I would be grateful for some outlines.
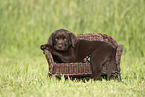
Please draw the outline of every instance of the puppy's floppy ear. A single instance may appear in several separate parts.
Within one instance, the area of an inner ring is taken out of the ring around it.
[[[53,46],[53,43],[54,31],[50,36],[48,40],[48,44],[52,46]]]
[[[69,35],[70,35],[72,47],[74,48],[76,44],[78,41],[78,40],[75,34],[74,34],[70,32]]]

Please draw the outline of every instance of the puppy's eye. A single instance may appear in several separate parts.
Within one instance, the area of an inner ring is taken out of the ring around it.
[[[64,38],[64,41],[67,41],[67,38]]]
[[[55,41],[58,41],[57,37],[56,39],[55,37]]]

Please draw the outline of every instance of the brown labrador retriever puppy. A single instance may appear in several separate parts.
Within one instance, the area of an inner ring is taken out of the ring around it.
[[[43,45],[42,44],[40,48],[43,50],[46,49],[50,51],[52,54],[55,62],[61,63],[78,62],[82,62],[85,57],[91,55],[91,60],[92,74],[90,77],[94,79],[98,79],[100,76],[102,72],[102,67],[105,62],[109,60],[110,60],[110,62],[109,66],[107,70],[107,78],[108,80],[111,75],[113,67],[114,69],[115,67],[114,63],[115,57],[116,49],[112,47],[112,46],[105,42],[101,41],[93,41],[81,40],[77,39],[77,37],[72,33],[64,29],[59,29],[52,33],[48,40],[48,43]]]

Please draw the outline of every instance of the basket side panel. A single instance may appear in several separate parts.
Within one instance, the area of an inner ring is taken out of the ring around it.
[[[120,66],[121,56],[123,51],[123,47],[124,46],[120,45],[117,47],[116,56],[116,61],[117,67],[117,71],[120,72]]]
[[[55,71],[53,70],[54,68],[53,69],[54,65],[55,64],[53,59],[52,56],[51,52],[47,50],[44,50],[44,53],[48,63],[49,67],[49,73],[50,75]]]

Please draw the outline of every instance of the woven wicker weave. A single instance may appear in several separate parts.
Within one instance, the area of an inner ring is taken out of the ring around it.
[[[49,71],[48,73],[50,77],[53,75],[58,76],[56,77],[60,77],[62,75],[67,76],[71,76],[75,77],[79,76],[84,77],[90,76],[92,73],[90,63],[89,61],[77,63],[55,63],[53,59],[53,57],[51,53],[49,51],[45,50],[45,55],[49,65]],[[116,52],[116,61],[115,63],[116,67],[113,71],[112,76],[119,77],[116,75],[120,74],[120,64],[121,56],[123,49],[124,48],[120,45],[118,45],[116,41],[111,37],[105,34],[97,33],[88,33],[86,34],[76,34],[77,38],[92,41],[98,40],[99,41],[104,41],[108,43],[113,47],[117,49]],[[109,61],[107,62],[103,65],[103,68],[102,75],[106,75],[108,73],[106,72],[108,65]]]

